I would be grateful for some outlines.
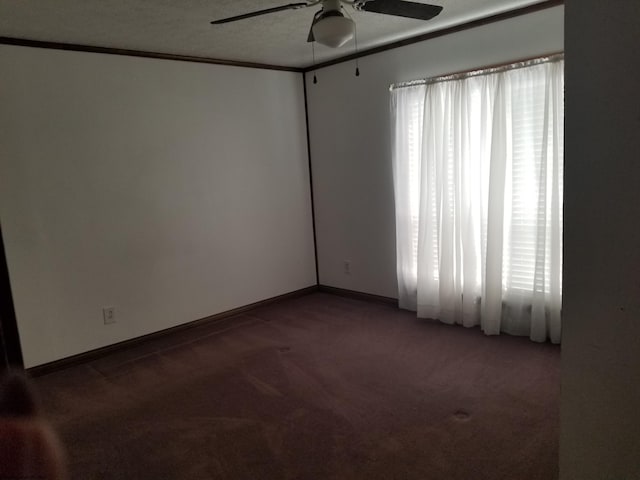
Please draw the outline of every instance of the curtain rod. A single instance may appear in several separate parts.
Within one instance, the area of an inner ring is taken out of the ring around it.
[[[534,57],[498,64],[492,65],[485,67],[466,70],[438,76],[410,81],[391,84],[389,89],[391,91],[398,89],[421,85],[425,85],[473,77],[498,73],[541,64],[559,61],[564,59],[564,52],[558,52],[542,56]]]

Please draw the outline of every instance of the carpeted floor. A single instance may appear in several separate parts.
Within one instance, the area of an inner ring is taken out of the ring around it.
[[[480,331],[415,319],[414,314],[387,305],[317,293],[267,306],[228,320],[191,329],[92,362],[35,379],[49,415],[65,443],[73,479],[341,479],[552,480],[558,477],[559,369],[560,351],[558,347],[509,336],[485,337]]]

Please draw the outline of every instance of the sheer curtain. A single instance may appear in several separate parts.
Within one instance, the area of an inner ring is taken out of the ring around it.
[[[392,87],[391,106],[393,121],[393,163],[396,211],[397,269],[400,307],[417,311],[418,316],[469,326],[480,325],[486,334],[506,333],[529,336],[532,340],[559,343],[561,334],[563,150],[563,114],[564,62],[560,56],[505,68]]]

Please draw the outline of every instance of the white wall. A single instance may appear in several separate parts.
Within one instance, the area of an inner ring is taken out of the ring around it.
[[[566,93],[564,274],[560,469],[562,480],[640,479],[640,78],[640,2],[633,0],[606,2],[598,0],[566,0]]]
[[[24,357],[27,368],[159,330],[315,284],[315,277],[306,142],[303,85],[300,74],[108,55],[0,46],[0,213]],[[116,306],[117,324],[103,326],[102,306]]]
[[[373,55],[360,59],[361,77],[354,77],[354,62],[344,63],[321,69],[317,72],[318,84],[312,84],[313,73],[307,75],[308,102],[320,284],[391,297],[397,297],[395,257],[395,227],[390,142],[389,84],[454,72],[563,50],[563,6],[550,9]],[[351,274],[344,274],[343,260],[351,261]]]

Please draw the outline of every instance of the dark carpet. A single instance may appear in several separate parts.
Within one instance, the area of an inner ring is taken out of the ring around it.
[[[550,480],[558,478],[559,392],[560,348],[510,336],[486,337],[479,331],[421,320],[392,306],[321,293],[316,293],[266,306],[224,321],[188,329],[109,356],[35,379],[48,414],[67,449],[73,479],[343,479]]]

